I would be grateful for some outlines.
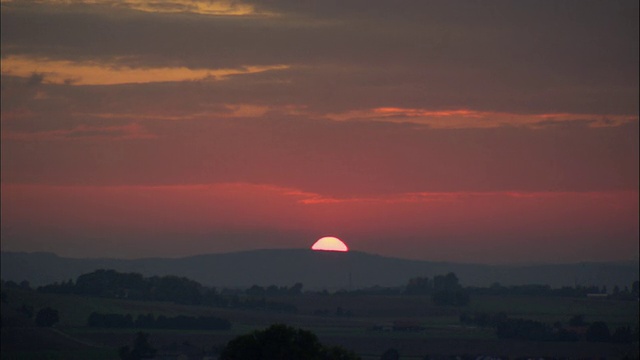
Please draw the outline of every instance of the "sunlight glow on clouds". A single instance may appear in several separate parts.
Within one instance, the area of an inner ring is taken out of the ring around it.
[[[337,121],[361,121],[365,120],[401,123],[413,123],[441,129],[474,128],[491,128],[503,126],[516,126],[543,127],[551,123],[577,121],[587,121],[592,127],[609,126],[616,126],[639,120],[637,115],[599,114],[580,114],[564,113],[530,114],[480,111],[464,109],[437,110],[393,107],[381,107],[367,110],[354,110],[343,113],[329,114],[325,117]]]
[[[30,2],[38,4],[44,4],[61,6],[68,5],[100,5],[112,7],[125,8],[144,12],[159,13],[187,13],[204,15],[227,16],[270,15],[269,13],[256,13],[254,7],[250,4],[244,4],[239,1],[217,0],[164,0],[160,1],[154,0],[34,0]],[[18,2],[14,0],[2,0],[2,3],[7,3]]]
[[[59,60],[40,59],[24,56],[13,55],[2,59],[2,75],[9,75],[23,77],[28,77],[38,74],[43,76],[43,82],[53,84],[84,85],[108,85],[141,83],[212,80],[224,80],[234,75],[261,73],[266,71],[287,69],[289,65],[253,66],[247,66],[235,69],[191,69],[184,67],[135,68],[120,66],[116,63],[78,62]]]

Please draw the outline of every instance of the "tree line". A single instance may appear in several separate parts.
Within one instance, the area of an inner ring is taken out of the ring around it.
[[[171,276],[158,276],[146,277],[137,273],[121,273],[114,270],[106,270],[102,269],[89,273],[80,275],[75,282],[71,280],[38,287],[36,291],[44,293],[72,294],[88,296],[125,299],[143,301],[166,301],[186,305],[195,305],[257,309],[280,312],[297,312],[297,308],[291,304],[266,300],[265,295],[296,295],[301,294],[303,285],[298,283],[289,288],[285,286],[281,287],[270,286],[266,289],[256,285],[240,294],[234,293],[223,295],[213,287],[207,287],[195,281],[185,277]]]
[[[132,300],[155,301],[168,301],[188,305],[212,305],[220,303],[222,300],[215,288],[208,288],[195,281],[184,277],[172,276],[155,276],[147,278],[137,273],[121,273],[114,270],[107,270],[102,269],[89,273],[80,275],[75,282],[70,281],[42,286],[37,289],[39,292],[48,293],[73,294],[109,298],[124,298]]]
[[[510,318],[505,313],[484,313],[480,312],[474,314],[464,313],[460,315],[460,322],[466,325],[495,328],[497,337],[504,339],[511,339],[535,341],[566,341],[570,342],[584,340],[591,342],[630,343],[639,336],[638,327],[634,330],[627,326],[619,326],[612,332],[604,321],[597,321],[589,323],[585,322],[582,315],[575,315],[568,322],[567,327],[558,321],[552,325],[542,322],[528,319]]]
[[[461,286],[458,278],[455,273],[449,273],[445,275],[438,275],[431,279],[427,277],[418,277],[410,279],[405,288],[405,294],[410,295],[430,295],[434,303],[438,305],[463,306],[468,304],[470,300],[469,291]]]
[[[149,301],[169,301],[181,304],[229,307],[249,307],[253,301],[243,304],[242,294],[248,298],[255,298],[302,295],[303,283],[297,283],[290,287],[271,285],[266,287],[254,285],[244,291],[225,289],[220,292],[214,287],[207,287],[185,277],[171,276],[155,276],[147,278],[137,273],[121,273],[114,270],[97,270],[87,274],[80,275],[75,282],[71,280],[38,287],[38,291],[48,293],[61,293]],[[413,277],[402,287],[374,287],[349,291],[341,291],[337,294],[386,295],[431,295],[436,304],[447,305],[465,305],[471,295],[523,296],[580,297],[599,294],[609,299],[622,300],[637,300],[640,296],[639,280],[625,287],[614,286],[610,293],[605,286],[581,286],[553,288],[548,285],[534,284],[505,286],[495,283],[487,287],[462,287],[455,272],[431,277]],[[3,287],[31,290],[28,280],[18,284],[12,281],[3,281]]]
[[[185,277],[171,276],[153,276],[147,278],[137,273],[121,273],[114,270],[101,269],[79,276],[75,282],[71,280],[38,287],[38,292],[69,294],[147,301],[167,301],[179,304],[240,308],[293,313],[297,312],[297,308],[292,304],[266,299],[281,296],[297,296],[302,294],[303,284],[297,283],[290,287],[271,285],[267,287],[256,285],[244,290],[223,289],[221,293],[214,287],[206,287],[195,281]],[[367,289],[360,289],[352,292],[342,291],[336,294],[428,295],[436,305],[449,306],[466,306],[470,301],[472,295],[584,297],[590,295],[596,295],[618,300],[638,299],[639,287],[638,280],[620,290],[617,285],[609,295],[605,287],[583,286],[552,288],[547,285],[525,285],[503,286],[497,283],[487,287],[462,287],[455,272],[444,275],[437,275],[432,278],[426,277],[412,277],[404,287],[392,288],[375,287]],[[19,284],[9,281],[2,284],[8,288],[32,289],[25,280]]]
[[[302,294],[303,284],[298,282],[291,287],[271,285],[266,288],[258,285],[254,285],[245,291],[245,294],[251,296],[255,297],[274,296],[279,296],[290,295],[294,296]]]
[[[488,287],[466,287],[471,294],[505,296],[536,296],[559,297],[585,297],[589,295],[597,294],[606,295],[607,298],[618,300],[637,300],[639,296],[639,281],[634,281],[629,289],[627,285],[622,289],[618,286],[614,286],[611,293],[608,292],[606,286],[599,287],[594,285],[588,286],[577,285],[573,287],[565,286],[558,288],[553,288],[548,285],[535,284],[521,285],[504,286],[498,283],[495,283]]]
[[[200,330],[227,330],[231,328],[231,323],[226,319],[213,316],[200,316],[196,317],[180,315],[175,317],[168,317],[161,315],[157,317],[154,314],[138,315],[135,321],[131,314],[104,313],[92,312],[87,319],[87,324],[89,327],[112,328],[131,328],[154,329],[177,329]]]
[[[616,285],[612,292],[608,293],[606,287],[588,286],[581,286],[554,288],[548,285],[533,284],[505,286],[495,283],[488,287],[462,287],[455,273],[449,273],[445,275],[438,275],[432,278],[426,277],[415,277],[410,279],[404,288],[384,288],[376,287],[366,290],[359,290],[359,294],[382,294],[389,295],[393,294],[418,295],[430,295],[434,303],[438,305],[463,306],[468,304],[471,296],[478,295],[513,296],[572,297],[586,297],[592,295],[602,296],[608,299],[617,300],[638,300],[640,293],[639,281],[634,281],[630,287],[626,286],[622,289]]]

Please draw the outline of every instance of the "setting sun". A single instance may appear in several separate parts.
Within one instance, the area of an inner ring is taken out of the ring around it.
[[[347,252],[348,248],[344,242],[339,239],[335,237],[322,237],[314,243],[311,249],[317,251],[330,251]]]

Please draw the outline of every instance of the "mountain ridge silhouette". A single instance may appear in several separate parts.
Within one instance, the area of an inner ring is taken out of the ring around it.
[[[405,285],[411,277],[428,277],[455,272],[464,286],[489,286],[495,282],[505,285],[543,284],[553,287],[584,285],[606,286],[610,289],[617,285],[623,288],[639,278],[638,261],[608,262],[586,262],[561,264],[507,265],[495,265],[415,260],[390,257],[357,251],[341,252],[314,251],[307,249],[260,249],[244,251],[195,255],[177,258],[151,258],[129,259],[101,258],[69,258],[46,252],[0,252],[0,267],[3,280],[20,282],[26,279],[33,286],[37,286],[74,279],[79,275],[99,269],[112,269],[122,272],[134,272],[149,276],[175,275],[192,279],[208,286],[242,288],[254,285],[266,286],[270,285],[289,286],[297,282],[303,282],[305,289],[355,289],[375,286],[392,287]]]

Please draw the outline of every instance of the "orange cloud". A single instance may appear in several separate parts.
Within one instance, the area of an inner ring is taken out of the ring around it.
[[[97,62],[74,62],[66,60],[55,60],[13,55],[2,59],[2,75],[8,75],[28,78],[36,74],[43,75],[43,83],[56,84],[81,85],[109,85],[139,83],[168,82],[208,80],[224,80],[234,75],[261,73],[266,71],[288,69],[289,65],[249,66],[232,69],[192,69],[184,67],[156,67],[134,68],[120,65],[116,62],[109,63]]]
[[[415,108],[380,107],[371,109],[350,111],[342,113],[336,113],[325,115],[329,119],[337,121],[379,121],[401,123],[411,123],[428,126],[434,128],[452,129],[461,128],[492,128],[504,126],[525,126],[534,128],[546,126],[550,123],[578,121],[585,121],[590,122],[590,126],[596,127],[603,126],[616,126],[639,120],[638,115],[600,114],[561,113],[532,114],[480,111],[465,109],[434,110]]]
[[[189,13],[203,15],[226,16],[270,16],[274,15],[273,13],[261,12],[257,12],[254,6],[250,4],[245,4],[239,1],[217,0],[165,0],[161,1],[139,0],[34,0],[35,3],[59,6],[76,5],[103,6],[128,9],[144,12],[159,13]],[[17,2],[14,0],[2,0],[2,4]]]

